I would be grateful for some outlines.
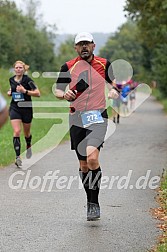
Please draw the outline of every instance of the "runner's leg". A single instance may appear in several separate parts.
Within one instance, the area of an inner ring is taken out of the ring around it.
[[[31,127],[31,123],[23,123],[23,127],[24,133],[26,144],[26,150],[27,148],[26,156],[27,158],[31,158],[32,154],[31,146],[31,142],[32,136],[30,131]]]
[[[12,122],[11,123],[13,130],[13,144],[16,155],[16,162],[15,162],[17,166],[20,166],[22,162],[21,161],[20,157],[21,147],[20,137],[21,129],[21,120],[19,119],[14,119],[10,121]]]

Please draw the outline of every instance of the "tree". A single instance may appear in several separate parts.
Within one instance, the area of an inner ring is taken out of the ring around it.
[[[123,59],[127,61],[132,65],[134,72],[135,77],[139,80],[142,78],[142,74],[143,72],[142,68],[143,54],[143,50],[138,31],[138,29],[135,23],[129,20],[124,24],[120,27],[116,33],[110,37],[106,44],[100,51],[100,56],[104,57],[108,59],[112,62],[115,60],[119,59]]]
[[[60,66],[66,62],[67,61],[77,56],[77,54],[74,49],[74,39],[71,37],[69,37],[65,42],[61,44],[58,51],[59,51],[58,55],[57,56],[57,60],[59,64],[59,66]]]
[[[140,36],[144,44],[145,44],[146,52],[149,52],[149,56],[148,58],[150,69],[150,75],[157,81],[160,88],[164,96],[167,96],[167,90],[166,86],[167,82],[167,74],[166,70],[167,66],[166,44],[167,38],[167,0],[149,0],[145,1],[141,0],[127,0],[125,9],[130,17],[134,20],[136,20],[140,31]]]
[[[28,1],[24,2],[25,8],[25,13],[28,18],[35,21],[38,19],[37,11],[39,8],[41,4],[39,0],[26,0]]]
[[[23,15],[22,11],[18,10],[14,2],[11,2],[7,0],[0,0],[0,54],[0,67],[10,67],[16,60],[20,59],[24,61],[31,66],[31,70],[46,71],[50,71],[55,70],[55,54],[54,49],[55,45],[53,40],[54,36],[51,31],[48,32],[45,26],[39,28],[36,24],[36,20],[32,16],[28,15],[29,16]]]

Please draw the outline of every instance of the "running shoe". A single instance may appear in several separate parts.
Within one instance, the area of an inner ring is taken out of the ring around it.
[[[18,167],[22,166],[22,161],[20,157],[17,157],[15,163],[16,166]]]
[[[27,146],[26,157],[28,159],[30,159],[32,155],[32,151],[31,146]]]
[[[87,221],[95,221],[100,219],[100,208],[99,204],[93,203],[88,203],[87,206]]]

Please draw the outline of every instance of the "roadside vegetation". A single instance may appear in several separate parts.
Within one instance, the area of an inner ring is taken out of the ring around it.
[[[151,209],[151,211],[152,215],[160,221],[158,227],[161,231],[162,232],[160,236],[158,238],[157,245],[149,252],[167,252],[167,168],[165,169],[164,169],[161,180],[160,186],[157,193],[157,202],[159,203],[160,207],[156,209]],[[164,110],[167,116],[167,99],[166,99],[163,97],[158,89],[154,89],[156,90],[153,90],[153,94],[157,99],[163,106]]]
[[[158,228],[161,230],[161,235],[159,236],[157,240],[157,244],[149,251],[152,252],[166,252],[167,250],[167,173],[165,170],[163,176],[162,174],[161,182],[160,186],[157,192],[157,202],[159,203],[159,207],[154,209],[151,209],[151,213],[155,218],[159,220]]]

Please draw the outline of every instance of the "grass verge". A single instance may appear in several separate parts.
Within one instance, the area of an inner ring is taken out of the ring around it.
[[[157,200],[160,206],[158,209],[153,209],[152,212],[153,216],[155,216],[159,221],[160,219],[160,223],[158,226],[162,232],[162,235],[159,237],[157,245],[150,251],[153,252],[167,252],[167,169],[163,174],[159,190],[158,191]],[[162,97],[158,89],[154,89],[156,90],[153,90],[153,95],[156,97],[158,101],[160,101],[164,108],[165,113],[167,113],[167,99],[162,98]]]
[[[158,240],[157,245],[149,252],[167,252],[167,171],[166,171],[163,176],[162,178],[160,187],[158,191],[157,200],[160,206],[161,207],[159,207],[155,209],[151,209],[151,212],[154,217],[160,221],[159,225],[158,223],[158,227],[161,231],[162,233],[158,238]]]
[[[166,172],[161,184],[160,193],[159,197],[160,203],[163,213],[163,215],[161,219],[162,222],[160,227],[163,233],[161,237],[160,238],[159,244],[156,252],[167,252],[167,172]]]

